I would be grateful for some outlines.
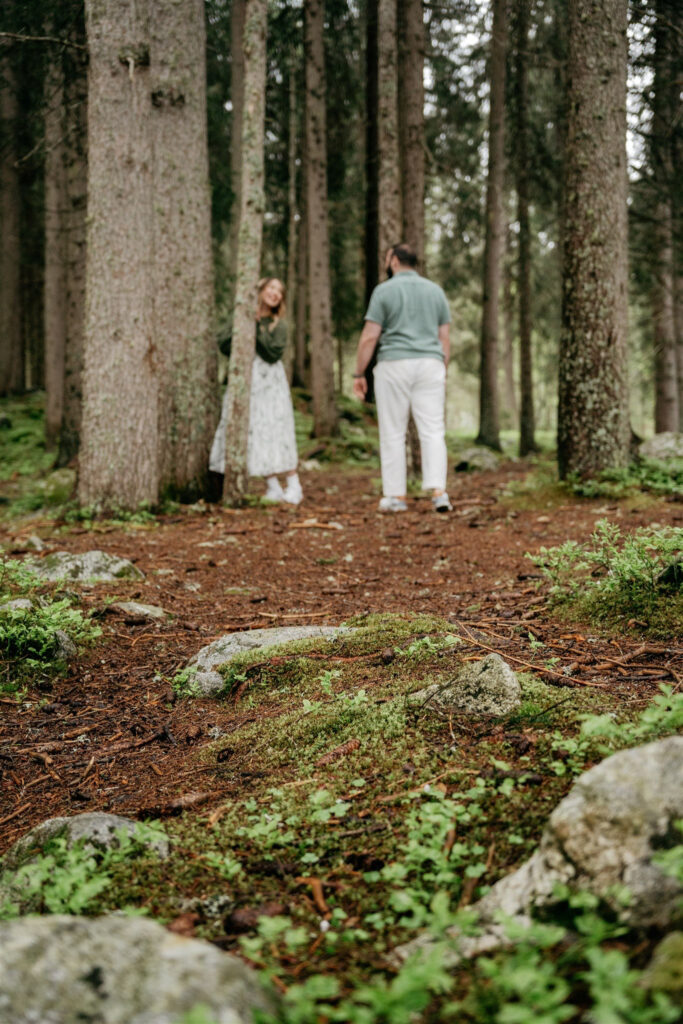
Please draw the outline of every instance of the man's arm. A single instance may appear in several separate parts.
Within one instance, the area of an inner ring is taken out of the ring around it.
[[[447,370],[450,356],[450,351],[449,324],[446,323],[439,326],[438,333],[439,340],[441,344],[446,368]]]
[[[359,339],[356,360],[356,367],[354,375],[353,388],[354,395],[361,400],[365,398],[367,391],[367,382],[364,375],[366,369],[371,359],[382,330],[381,325],[370,320],[366,320]]]

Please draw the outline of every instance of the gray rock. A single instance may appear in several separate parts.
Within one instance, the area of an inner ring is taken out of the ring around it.
[[[117,830],[124,829],[132,836],[139,827],[139,823],[124,817],[98,812],[91,812],[69,817],[57,817],[44,821],[19,839],[5,854],[2,862],[4,870],[15,870],[39,855],[49,840],[62,836],[67,838],[68,846],[72,846],[80,840],[85,840],[87,844],[95,848],[107,849],[118,844]],[[155,836],[142,843],[154,851],[161,859],[169,855],[169,843],[164,837]]]
[[[111,605],[110,608],[120,611],[129,617],[139,619],[142,621],[166,620],[168,614],[160,607],[131,601],[129,602],[118,602]]]
[[[408,695],[408,702],[441,713],[464,713],[474,716],[491,716],[500,717],[511,713],[518,709],[521,703],[521,690],[516,674],[498,654],[492,653],[479,662],[466,663],[454,679],[445,684],[436,684]]]
[[[40,577],[47,580],[58,580],[65,579],[86,582],[98,582],[127,579],[138,580],[144,578],[144,574],[128,560],[100,551],[93,550],[79,554],[65,551],[55,552],[40,560],[27,563],[33,572]]]
[[[675,458],[683,458],[683,433],[669,432],[661,432],[641,444],[638,450],[641,457],[650,459],[663,460]]]
[[[499,467],[502,456],[491,449],[483,446],[472,446],[459,453],[454,467],[456,472],[477,471],[496,471]]]
[[[55,653],[56,658],[68,662],[77,656],[78,651],[76,645],[64,630],[56,630],[55,635],[57,646]]]
[[[224,689],[225,681],[217,668],[228,663],[239,654],[256,649],[286,644],[292,641],[313,638],[333,639],[342,634],[352,632],[348,627],[335,627],[311,625],[267,628],[227,634],[202,649],[188,664],[187,668],[196,670],[192,681],[197,695],[209,696],[216,694]]]
[[[0,612],[7,611],[31,611],[33,608],[33,604],[31,600],[26,598],[16,598],[5,602],[0,605]]]
[[[174,935],[155,922],[139,918],[112,917],[86,918],[62,916],[21,918],[4,923],[0,935],[0,1021],[16,1024],[81,1024],[84,1020],[103,1024],[175,1024],[192,1009],[202,1004],[209,1019],[219,1024],[252,1024],[254,1009],[274,1011],[274,1005],[262,989],[254,972],[239,960],[205,942]]]
[[[681,887],[675,879],[663,873],[651,859],[656,851],[680,842],[675,822],[683,817],[683,737],[676,736],[613,755],[580,777],[551,815],[537,851],[518,869],[496,883],[475,906],[482,934],[472,937],[451,930],[451,937],[457,940],[449,967],[464,959],[511,945],[497,918],[501,912],[523,927],[529,924],[532,909],[552,906],[557,900],[556,885],[566,886],[573,892],[588,891],[605,902],[622,922],[631,927],[670,927],[681,919]],[[393,950],[393,961],[399,963],[433,943],[427,934]],[[621,899],[626,889],[629,895],[628,902]]]
[[[668,927],[680,914],[681,888],[675,879],[666,875],[652,862],[653,852],[675,842],[675,821],[683,817],[683,737],[677,736],[613,755],[581,776],[550,816],[538,849],[521,868],[496,883],[477,906],[483,920],[492,920],[498,909],[513,915],[554,903],[557,882],[576,891],[587,890],[605,901],[622,921],[633,927]],[[618,896],[625,886],[631,897],[625,905]]]

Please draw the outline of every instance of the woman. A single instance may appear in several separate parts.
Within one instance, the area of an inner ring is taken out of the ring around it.
[[[287,329],[285,319],[285,288],[278,278],[266,278],[259,281],[256,320],[256,350],[252,370],[247,454],[247,469],[250,476],[265,476],[267,486],[265,498],[271,501],[282,501],[295,505],[301,502],[303,495],[297,471],[297,453],[291,396],[282,360],[287,338]],[[225,435],[227,415],[227,391],[223,403],[221,419],[212,444],[209,467],[212,472],[224,474],[225,464]],[[277,474],[285,474],[285,489],[281,485]],[[224,352],[230,343],[220,346]]]

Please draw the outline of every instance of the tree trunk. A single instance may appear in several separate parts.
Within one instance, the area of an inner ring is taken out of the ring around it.
[[[509,416],[510,424],[517,428],[519,424],[519,419],[514,374],[514,354],[516,311],[513,290],[513,248],[512,233],[508,225],[505,232],[505,245],[506,251],[503,263],[503,352],[502,365],[504,385],[504,408]]]
[[[78,454],[80,443],[82,404],[83,339],[85,308],[87,183],[87,59],[84,53],[75,51],[67,56],[67,71],[65,85],[65,168],[67,207],[65,216],[67,273],[66,292],[66,328],[63,407],[58,460],[58,465],[66,465]],[[78,35],[78,42],[85,42],[85,31]]]
[[[301,205],[301,214],[298,229],[296,256],[296,311],[295,334],[295,356],[293,380],[295,384],[305,388],[310,388],[310,363],[308,357],[308,342],[309,306],[307,225],[306,200]],[[306,174],[305,155],[302,161],[302,182],[301,193],[305,198],[306,192],[305,180]]]
[[[334,352],[331,323],[328,216],[327,209],[327,169],[324,48],[323,41],[324,17],[324,0],[304,0],[305,33],[306,108],[306,173],[310,339],[312,392],[313,396],[314,435],[318,437],[335,434],[337,427],[337,417],[334,397]]]
[[[559,374],[558,459],[561,479],[573,472],[585,479],[607,468],[628,463],[630,438],[626,365],[627,305],[627,185],[625,139],[626,132],[627,0],[569,0],[569,100],[565,190],[563,292]]]
[[[296,320],[295,313],[297,301],[297,235],[299,222],[297,178],[297,163],[299,152],[297,68],[296,52],[293,46],[290,56],[289,69],[289,116],[288,139],[288,229],[287,252],[287,280],[286,284],[288,317],[288,341],[284,361],[288,379],[291,383],[293,377],[296,349]]]
[[[58,442],[61,429],[64,401],[64,383],[67,311],[66,307],[67,267],[65,219],[68,203],[66,184],[66,167],[64,115],[64,70],[60,53],[47,64],[44,95],[45,166],[44,170],[45,212],[44,342],[45,346],[45,432],[47,449],[54,449]]]
[[[0,394],[19,393],[24,386],[20,272],[21,262],[20,233],[20,196],[19,177],[16,167],[16,131],[17,103],[13,70],[9,58],[2,55],[3,44],[0,42]]]
[[[388,249],[402,240],[401,167],[399,151],[398,96],[397,65],[397,0],[378,0],[378,130],[379,190],[378,197],[379,247],[377,256],[379,276],[383,276],[386,253]]]
[[[365,155],[366,198],[365,209],[365,307],[380,278],[377,255],[379,251],[379,178],[378,103],[378,0],[367,0],[366,21],[366,122]]]
[[[531,322],[531,237],[529,211],[529,174],[530,166],[528,128],[528,76],[527,72],[529,29],[529,0],[517,0],[515,71],[516,156],[515,169],[517,200],[517,214],[519,226],[518,253],[518,302],[520,353],[520,419],[519,454],[523,457],[538,450],[535,440],[535,419],[533,395]]]
[[[244,44],[244,101],[241,152],[242,156],[240,225],[237,254],[237,271],[230,372],[228,387],[228,414],[226,432],[226,462],[223,497],[226,502],[237,504],[243,500],[248,485],[247,450],[251,377],[255,343],[255,315],[261,256],[264,206],[264,140],[266,61],[267,0],[247,0],[245,11]]]
[[[425,49],[425,35],[422,0],[399,0],[399,67],[398,84],[403,226],[401,238],[417,252],[420,268],[424,274],[425,230],[424,201],[425,179],[424,92],[423,82]]]
[[[229,261],[230,273],[229,306],[234,305],[237,270],[237,254],[241,205],[242,145],[244,102],[244,78],[245,72],[244,37],[246,0],[232,0],[231,11],[231,64],[230,93],[232,108],[232,119],[230,145],[231,186],[233,194],[229,238]]]
[[[671,0],[656,0],[653,110],[651,146],[655,200],[652,249],[654,262],[651,298],[653,321],[655,384],[655,432],[678,431],[679,407],[675,313],[674,202],[674,108],[671,83],[675,79],[674,58],[675,51],[672,20],[675,15]]]
[[[152,245],[154,235],[153,168],[149,31],[146,5],[124,0],[85,0],[89,54],[88,126],[89,132],[86,309],[84,347],[82,444],[80,459],[79,497],[82,504],[116,504],[134,508],[142,502],[156,503],[159,494],[158,413],[162,353],[155,342]]]
[[[485,242],[480,377],[480,426],[476,442],[500,451],[499,426],[498,363],[501,275],[504,238],[503,194],[505,161],[504,152],[504,110],[507,34],[507,19],[506,0],[493,0],[493,19],[490,61],[490,96],[488,178],[486,198],[486,238]]]
[[[163,399],[159,406],[159,476],[161,489],[189,498],[197,497],[203,488],[210,446],[217,419],[216,352],[213,324],[214,307],[206,110],[204,0],[184,0],[180,3],[150,0],[151,55],[150,74],[153,157],[153,257],[154,335],[165,377],[161,384]]]

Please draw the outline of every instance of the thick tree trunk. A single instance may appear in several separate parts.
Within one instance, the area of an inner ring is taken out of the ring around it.
[[[670,193],[672,198],[674,245],[674,315],[676,335],[676,352],[678,389],[679,431],[683,433],[683,191],[680,186],[683,179],[683,102],[680,85],[683,78],[683,47],[679,43],[683,36],[683,8],[680,3],[674,3],[671,14],[674,37],[680,41],[674,50],[670,83],[672,122],[673,126],[672,155],[673,174],[670,184]]]
[[[159,476],[162,489],[193,498],[202,491],[211,441],[217,420],[215,340],[212,328],[214,302],[207,144],[204,0],[184,0],[180,3],[150,0],[151,53],[150,76],[154,195],[153,220],[154,266],[153,279],[155,344],[159,350],[166,378],[161,382],[163,399],[159,407]]]
[[[627,0],[569,0],[569,102],[565,192],[563,294],[559,374],[558,457],[561,479],[574,472],[585,479],[611,466],[627,465],[630,439],[626,363],[627,305],[627,187],[625,137],[626,132]]]
[[[377,257],[380,278],[383,276],[386,253],[389,248],[402,240],[401,165],[399,153],[398,86],[397,74],[398,48],[397,0],[378,0],[378,121],[379,188],[378,199],[379,247]]]
[[[399,30],[399,64],[398,85],[403,227],[401,239],[414,248],[418,256],[419,266],[424,274],[425,228],[424,203],[425,177],[424,96],[423,77],[424,73],[425,37],[423,14],[423,0],[398,0]]]
[[[365,303],[366,309],[373,291],[380,279],[380,270],[377,255],[380,249],[379,232],[379,74],[378,39],[378,0],[366,0],[366,119],[365,142],[365,221],[364,244],[365,288]],[[367,387],[366,402],[374,403],[374,378],[373,373],[376,359],[374,354],[365,372]]]
[[[45,259],[44,304],[45,382],[46,397],[45,408],[46,447],[51,450],[57,445],[61,429],[64,401],[64,382],[67,310],[67,237],[65,229],[65,219],[68,203],[66,182],[64,116],[64,72],[61,55],[57,55],[47,66],[45,82],[44,113],[45,147]]]
[[[233,194],[229,235],[230,277],[229,299],[231,307],[234,302],[237,271],[237,255],[241,206],[242,142],[244,103],[244,79],[245,69],[244,46],[244,35],[246,0],[232,0],[231,11],[231,65],[230,90],[232,112],[230,163],[231,169],[231,185]]]
[[[315,436],[329,436],[337,431],[337,417],[334,396],[334,352],[331,319],[328,216],[327,207],[327,169],[324,48],[323,41],[324,17],[324,0],[304,0],[305,31],[306,106],[306,174],[310,341],[314,425],[313,429]]]
[[[293,382],[301,387],[310,388],[310,368],[308,340],[309,308],[307,222],[306,203],[305,198],[306,192],[305,179],[306,171],[305,156],[302,162],[302,186],[301,191],[304,198],[302,205],[297,237],[296,262],[296,304],[295,327],[295,354]]]
[[[529,177],[530,165],[528,131],[528,75],[527,70],[529,26],[529,0],[517,0],[516,13],[516,48],[515,61],[516,79],[515,83],[516,145],[515,171],[517,198],[517,214],[519,226],[517,279],[520,351],[520,418],[519,455],[525,456],[538,450],[535,440],[535,419],[533,394],[531,324],[531,237],[529,211]]]
[[[485,242],[480,377],[480,422],[477,443],[500,451],[499,426],[498,365],[501,275],[504,240],[503,194],[505,161],[504,152],[504,109],[507,37],[507,19],[506,0],[493,0],[493,18],[490,61],[489,159],[486,201],[486,238]]]
[[[255,343],[255,315],[261,256],[264,203],[264,144],[267,8],[266,0],[246,0],[244,39],[244,101],[241,152],[242,156],[240,225],[237,255],[237,271],[230,372],[228,388],[228,415],[226,431],[226,461],[223,496],[226,502],[237,504],[243,500],[248,485],[247,450],[251,377]]]
[[[19,393],[24,386],[20,272],[21,262],[20,231],[20,211],[21,207],[19,175],[16,166],[16,129],[17,107],[14,75],[9,59],[1,54],[4,45],[0,42],[0,394]]]
[[[135,508],[140,502],[156,503],[159,494],[158,415],[163,353],[156,344],[151,241],[154,235],[153,168],[149,31],[146,5],[124,0],[86,0],[86,12],[89,55],[88,125],[89,129],[87,262],[83,386],[83,415],[79,489],[80,503],[118,504]]]

